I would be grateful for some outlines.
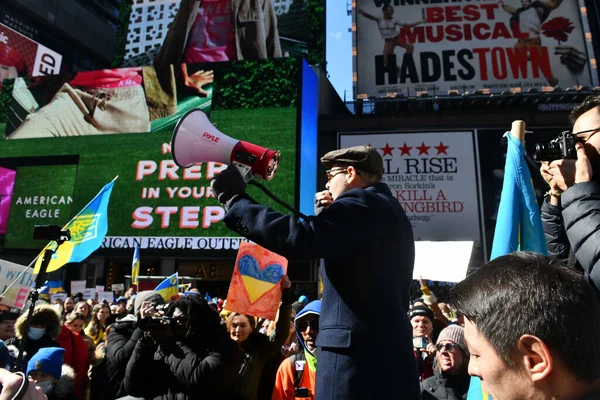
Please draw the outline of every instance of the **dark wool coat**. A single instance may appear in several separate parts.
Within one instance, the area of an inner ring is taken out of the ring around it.
[[[283,215],[257,203],[246,194],[233,204],[223,220],[227,226],[253,241],[289,259],[307,259],[324,258],[322,307],[320,321],[316,400],[386,399],[419,399],[420,392],[412,345],[412,330],[407,315],[414,260],[414,243],[411,224],[401,206],[385,184],[380,183],[364,189],[352,189],[338,196],[331,206],[314,217],[302,222],[295,216]]]
[[[569,259],[572,251],[576,260],[570,259],[570,263],[581,267],[584,271],[587,280],[600,291],[600,192],[596,183],[592,182],[574,184],[562,194],[560,206],[551,206],[546,198],[541,209],[542,222],[548,247],[549,254],[564,259]]]

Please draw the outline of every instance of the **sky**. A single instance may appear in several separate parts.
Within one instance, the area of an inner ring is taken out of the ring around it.
[[[326,0],[326,52],[327,70],[330,81],[338,93],[341,99],[348,101],[352,100],[352,33],[349,31],[352,23],[352,16],[347,14],[347,10],[350,6],[351,0]]]

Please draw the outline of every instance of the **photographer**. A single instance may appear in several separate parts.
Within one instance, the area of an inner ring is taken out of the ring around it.
[[[128,315],[123,318],[117,320],[109,334],[107,339],[106,354],[106,371],[109,383],[109,389],[116,399],[126,395],[123,385],[127,364],[139,339],[145,334],[137,325],[137,322],[140,317],[140,311],[143,303],[155,306],[164,304],[164,300],[159,293],[152,291],[142,291],[136,297],[134,305],[134,315]],[[146,310],[153,312],[152,308],[147,305]]]
[[[410,313],[410,320],[413,330],[413,350],[419,375],[421,382],[433,375],[433,361],[436,353],[436,349],[431,339],[433,329],[434,313],[426,306],[414,306]]]
[[[220,318],[200,295],[192,295],[182,297],[173,302],[166,311],[156,311],[154,305],[147,303],[142,304],[140,313],[143,318],[138,324],[146,332],[138,341],[127,366],[124,382],[125,391],[131,396],[148,398],[169,399],[203,398],[210,399],[234,399],[236,389],[238,388],[237,369],[239,363],[237,347],[230,339],[220,323]]]
[[[597,247],[600,240],[600,192],[597,187],[600,174],[598,166],[600,151],[600,135],[596,135],[600,130],[600,96],[590,96],[570,113],[573,124],[572,134],[578,139],[575,147],[576,159],[565,159],[542,163],[540,170],[543,177],[549,185],[550,189],[541,209],[541,215],[549,253],[562,259],[569,259],[569,264],[578,266],[584,270],[586,278],[598,289],[600,289],[600,254]]]

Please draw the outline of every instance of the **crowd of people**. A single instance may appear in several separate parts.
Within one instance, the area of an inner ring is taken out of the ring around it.
[[[167,304],[157,291],[129,292],[112,305],[68,299],[58,304],[38,304],[31,314],[0,313],[0,383],[11,400],[26,390],[26,399],[114,399],[121,398],[278,400],[289,399],[466,399],[474,376],[478,378],[482,388],[495,399],[546,399],[589,400],[600,399],[600,284],[598,238],[600,227],[597,165],[600,155],[600,96],[589,98],[573,112],[573,132],[568,133],[576,138],[574,158],[542,163],[541,173],[550,186],[541,214],[550,256],[521,251],[495,258],[454,286],[442,303],[422,279],[419,297],[410,299],[415,247],[410,221],[382,179],[384,169],[381,155],[368,145],[328,152],[321,160],[328,169],[326,190],[315,195],[315,216],[301,220],[296,216],[284,215],[256,202],[245,192],[246,184],[237,168],[229,167],[211,181],[213,192],[226,211],[225,225],[258,244],[289,258],[324,258],[322,300],[309,301],[304,295],[292,304],[289,280],[284,276],[277,318],[271,321],[226,310],[226,301],[208,302],[200,293],[178,296]],[[6,372],[23,370],[21,375]]]

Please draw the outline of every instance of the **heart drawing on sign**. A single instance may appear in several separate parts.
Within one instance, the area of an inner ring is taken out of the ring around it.
[[[268,291],[272,289],[281,279],[284,275],[284,271],[282,266],[278,264],[272,264],[267,266],[261,270],[257,261],[252,255],[244,255],[239,259],[238,264],[239,271],[249,296],[251,303],[253,303]]]

